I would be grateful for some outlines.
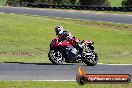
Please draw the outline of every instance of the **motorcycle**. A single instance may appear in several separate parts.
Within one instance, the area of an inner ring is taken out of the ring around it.
[[[92,40],[80,41],[78,38],[77,42],[78,40],[81,44],[82,45],[83,45],[81,49],[79,47],[75,47],[76,45],[73,41],[72,43],[70,42],[69,44],[69,41],[57,41],[56,38],[52,40],[50,44],[50,50],[48,54],[49,59],[53,64],[60,65],[67,63],[84,63],[89,66],[95,66],[98,62],[98,56],[94,51],[94,47],[92,45],[95,43],[91,41]]]

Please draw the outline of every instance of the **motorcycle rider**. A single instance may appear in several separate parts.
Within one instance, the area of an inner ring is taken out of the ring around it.
[[[55,26],[55,31],[57,36],[56,40],[60,41],[58,42],[64,41],[68,41],[73,47],[78,48],[81,50],[82,50],[82,46],[84,46],[80,44],[80,41],[79,41],[74,37],[73,36],[70,32],[66,30],[67,31],[64,31],[63,26],[57,26],[56,28]],[[67,56],[66,54],[67,58],[70,58],[69,57],[69,53],[68,55],[69,51],[69,50],[66,49],[66,52]],[[68,61],[69,59],[66,60]]]
[[[56,40],[60,41],[58,42],[65,41],[69,41],[71,45],[72,44],[75,48],[76,46],[72,43],[74,43],[80,48],[82,48],[82,44],[81,46],[80,41],[77,40],[70,32],[66,30],[67,31],[64,31],[63,26],[57,26],[56,28],[55,26],[55,31],[57,36]]]

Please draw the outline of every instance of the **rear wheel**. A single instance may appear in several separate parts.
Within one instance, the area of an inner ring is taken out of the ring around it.
[[[49,54],[48,55],[50,61],[54,64],[59,65],[64,64],[65,60],[64,62],[64,58],[62,52],[59,50],[53,49],[55,50],[50,50]]]

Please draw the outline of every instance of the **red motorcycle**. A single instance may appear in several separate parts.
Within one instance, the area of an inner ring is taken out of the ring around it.
[[[57,64],[72,63],[84,63],[90,66],[95,66],[98,62],[98,57],[96,53],[94,51],[94,47],[92,45],[95,43],[90,40],[83,41],[77,40],[78,41],[82,44],[80,45],[83,45],[81,49],[79,47],[78,48],[74,42],[65,41],[61,41],[59,42],[55,37],[55,40],[54,38],[50,44],[50,50],[48,54],[49,59],[53,64]],[[72,39],[71,41],[73,41]]]

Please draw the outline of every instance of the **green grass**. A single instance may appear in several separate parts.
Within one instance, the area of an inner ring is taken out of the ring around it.
[[[6,1],[7,0],[0,0],[0,6],[4,5]]]
[[[128,15],[132,15],[132,12],[126,12],[114,11],[103,11],[104,13],[113,14],[117,14]],[[100,10],[100,12],[101,12],[101,11]]]
[[[111,6],[117,6],[118,7],[119,6],[123,6],[121,4],[123,0],[109,0],[109,1],[111,4]]]
[[[79,85],[75,82],[40,82],[26,81],[0,81],[0,88],[68,88],[66,87],[71,88],[132,88],[132,83],[128,84],[86,84],[82,86]]]
[[[103,22],[88,21],[74,20],[59,19],[40,16],[19,15],[13,14],[0,14],[0,62],[26,62],[45,63],[49,62],[47,55],[49,50],[49,44],[51,40],[55,37],[54,28],[56,25],[60,25],[64,26],[65,29],[67,29],[72,32],[73,35],[81,39],[82,40],[90,39],[94,41],[95,43],[95,51],[98,53],[99,57],[99,62],[102,63],[132,63],[132,25],[115,24]]]

